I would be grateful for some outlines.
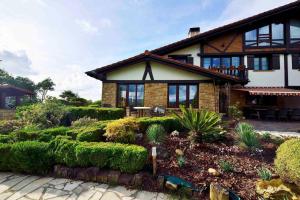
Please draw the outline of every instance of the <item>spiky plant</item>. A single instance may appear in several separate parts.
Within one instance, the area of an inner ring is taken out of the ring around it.
[[[166,132],[163,126],[159,124],[152,124],[152,125],[148,127],[147,132],[146,130],[148,140],[152,143],[156,145],[161,143],[165,140],[166,134]]]
[[[174,113],[176,117],[185,128],[189,130],[189,137],[192,143],[198,142],[202,142],[202,139],[204,134],[211,134],[220,133],[222,130],[221,125],[220,127],[221,121],[221,117],[215,112],[210,111],[206,110],[197,110],[192,108],[192,106],[191,105],[188,109],[184,106],[180,106],[181,112],[181,114]]]
[[[255,131],[253,126],[249,124],[245,123],[239,123],[236,128],[236,133],[238,134],[240,143],[242,146],[247,148],[251,150],[255,149],[256,148],[260,147],[260,145],[258,135]]]

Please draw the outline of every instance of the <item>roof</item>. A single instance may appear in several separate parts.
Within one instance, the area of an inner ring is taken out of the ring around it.
[[[106,66],[90,71],[86,72],[86,74],[97,79],[102,80],[105,78],[104,74],[119,68],[127,66],[131,64],[137,63],[145,61],[154,61],[163,63],[169,65],[169,66],[179,68],[183,70],[189,71],[213,78],[218,78],[223,80],[230,81],[238,83],[244,83],[245,81],[233,76],[227,75],[224,74],[216,71],[214,71],[201,67],[191,64],[185,63],[169,58],[165,58],[165,57],[154,54],[148,51],[146,51],[143,53],[138,55]]]
[[[238,88],[233,90],[247,92],[251,95],[256,95],[273,96],[300,96],[300,90],[291,89],[279,87],[246,87],[242,88]]]
[[[17,91],[28,95],[32,95],[35,94],[31,91],[23,88],[18,87],[8,84],[0,84],[0,91],[5,89]]]
[[[296,1],[285,5],[253,16],[225,25],[199,34],[195,36],[178,41],[159,48],[150,51],[153,53],[158,54],[165,54],[171,51],[174,51],[180,48],[183,48],[201,41],[210,37],[217,36],[238,28],[241,28],[264,20],[271,19],[275,16],[279,15],[283,13],[290,13],[290,11],[295,10],[300,10],[300,0]]]

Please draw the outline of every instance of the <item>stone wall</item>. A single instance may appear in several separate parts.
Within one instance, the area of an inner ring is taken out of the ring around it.
[[[166,83],[145,83],[145,87],[144,92],[145,90],[144,99],[144,106],[150,106],[148,107],[156,106],[160,106],[167,107],[168,95],[168,84]]]
[[[209,109],[207,110],[218,112],[219,110],[219,86],[212,83],[200,83],[199,86],[199,108],[202,109]]]
[[[16,117],[15,114],[16,114],[15,110],[5,109],[0,109],[0,120],[10,120],[15,118]]]
[[[117,84],[115,83],[103,83],[102,90],[102,104],[109,104],[113,107],[114,107],[118,106],[116,105],[117,99],[116,101],[117,95]]]

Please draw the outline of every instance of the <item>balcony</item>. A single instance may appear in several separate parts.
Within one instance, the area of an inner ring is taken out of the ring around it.
[[[235,77],[239,78],[244,81],[247,82],[248,80],[248,72],[247,68],[243,65],[241,65],[237,67],[233,66],[229,67],[224,66],[216,67],[211,67],[211,65],[208,69],[212,71],[221,73],[226,75]]]

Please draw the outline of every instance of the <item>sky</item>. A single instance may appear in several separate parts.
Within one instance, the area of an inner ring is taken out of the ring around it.
[[[63,90],[71,90],[85,98],[93,100],[101,99],[101,82],[88,76],[84,72],[125,59],[131,56],[186,38],[189,27],[200,27],[201,32],[245,18],[259,13],[295,1],[292,0],[173,0],[0,0],[0,61],[0,67],[15,76],[25,76],[37,82],[49,77],[56,83],[55,91],[49,94],[57,97]]]

